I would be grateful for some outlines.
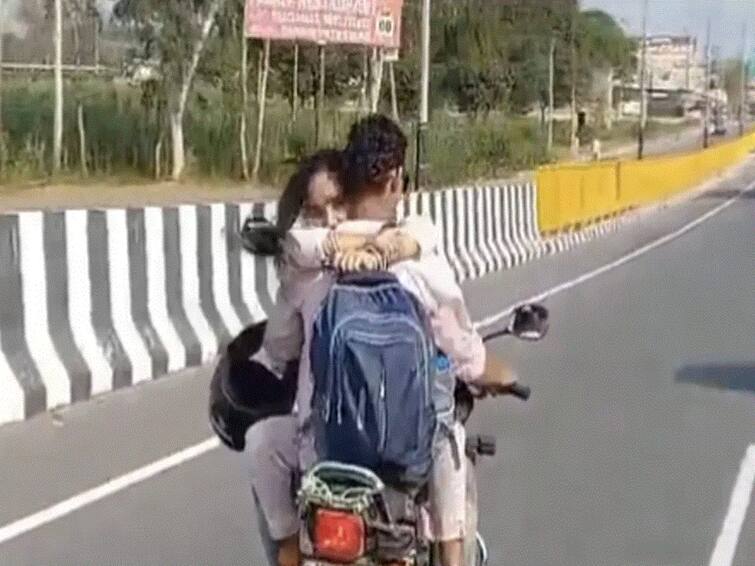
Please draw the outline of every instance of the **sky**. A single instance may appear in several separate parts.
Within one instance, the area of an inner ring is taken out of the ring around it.
[[[648,0],[648,34],[689,34],[698,37],[700,49],[704,49],[707,18],[711,19],[711,45],[720,47],[722,57],[738,57],[741,49],[742,41],[742,26],[745,22],[748,27],[748,51],[752,52],[755,47],[755,0]],[[583,9],[597,8],[612,14],[632,35],[640,35],[644,0],[581,0]]]
[[[697,36],[702,50],[705,39],[706,21],[710,16],[712,44],[719,46],[723,57],[738,57],[741,48],[742,24],[747,23],[749,32],[748,43],[750,52],[755,51],[755,0],[649,0],[648,29],[651,34],[667,33],[676,34],[688,33]],[[639,35],[641,31],[642,7],[644,0],[581,0],[583,8],[596,8],[604,10],[614,16],[630,33]],[[14,13],[16,7],[26,0],[5,0],[6,17]],[[99,4],[107,10],[112,6],[115,0],[99,0]]]

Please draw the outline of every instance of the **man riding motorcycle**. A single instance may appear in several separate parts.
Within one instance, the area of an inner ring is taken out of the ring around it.
[[[273,356],[260,351],[267,323],[253,325],[233,341],[217,369],[211,399],[211,422],[218,435],[232,450],[248,452],[249,473],[257,509],[263,544],[270,564],[274,566],[279,563],[279,555],[291,555],[297,548],[298,515],[293,496],[293,480],[299,467],[296,443],[296,419],[292,412],[298,362],[283,364],[280,360],[289,356],[298,358],[302,338],[301,315],[288,299],[286,284],[279,289],[274,311],[270,315],[272,327],[286,330],[267,332],[267,348]],[[285,282],[288,275],[297,271],[320,272],[324,263],[340,271],[373,269],[416,256],[421,248],[435,246],[435,230],[426,222],[402,222],[400,226],[384,230],[374,237],[325,231],[311,231],[312,227],[332,225],[343,214],[338,204],[341,190],[342,151],[323,150],[304,160],[285,188],[278,204],[278,217],[275,225],[253,218],[247,219],[241,233],[244,248],[258,256],[276,256],[280,279]],[[307,250],[281,243],[289,233],[293,233],[289,243],[304,242]]]
[[[415,295],[431,317],[435,343],[452,358],[462,378],[478,381],[484,374],[490,381],[479,381],[480,385],[499,390],[512,381],[510,372],[493,358],[486,355],[480,339],[473,330],[461,293],[445,260],[432,245],[425,245],[421,257],[394,267],[400,281]],[[350,219],[367,219],[360,223],[343,223],[336,232],[341,235],[351,230],[362,235],[376,234],[395,218],[396,207],[403,194],[402,179],[406,141],[397,126],[385,118],[372,117],[357,125],[353,130],[346,153],[348,174],[343,196]],[[319,270],[320,263],[339,246],[307,247],[310,242],[329,240],[326,230],[323,235],[315,233],[294,235],[295,245],[289,247],[290,257],[298,257],[299,266],[307,262],[301,259],[315,257],[316,271],[297,271],[290,279],[282,278],[284,295],[303,316],[303,328],[267,327],[265,354],[283,363],[301,355],[297,401],[299,411],[300,459],[305,469],[317,459],[310,434],[309,410],[312,390],[309,362],[309,343],[311,339],[311,323],[335,279],[333,273]],[[444,566],[459,566],[461,562],[461,540],[464,535],[464,468],[454,456],[454,447],[464,446],[463,428],[452,424],[453,436],[438,447],[430,481],[432,528],[435,539],[441,541],[441,561]],[[270,348],[268,344],[286,344],[303,329],[303,347],[287,353],[285,347]],[[284,545],[278,564],[297,564],[298,558],[292,544]]]

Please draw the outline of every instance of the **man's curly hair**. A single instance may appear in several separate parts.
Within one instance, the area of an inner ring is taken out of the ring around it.
[[[364,190],[381,185],[387,181],[390,172],[405,165],[407,142],[407,138],[396,123],[383,115],[372,115],[354,124],[349,134],[347,147],[344,151],[345,168],[344,195],[347,199],[361,195]]]

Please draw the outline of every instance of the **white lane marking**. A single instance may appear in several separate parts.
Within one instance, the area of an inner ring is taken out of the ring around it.
[[[50,507],[9,524],[0,528],[0,545],[21,535],[65,516],[81,508],[96,502],[200,456],[218,447],[220,443],[217,438],[212,438],[111,480],[105,483],[60,502]]]
[[[107,482],[52,506],[0,528],[0,545],[8,541],[102,499],[189,461],[215,449],[220,446],[219,440],[214,437],[189,448]],[[582,283],[623,264],[647,252],[685,233],[697,225],[714,216],[733,203],[742,194],[755,188],[755,181],[735,197],[718,206],[681,229],[635,251],[614,262],[574,280],[558,286],[535,297],[529,301],[541,300]],[[488,325],[511,313],[517,305],[513,305],[500,314],[475,324],[479,327]]]
[[[475,323],[476,328],[484,328],[492,325],[511,315],[514,309],[523,304],[541,302],[564,291],[568,290],[624,265],[653,250],[679,238],[729,207],[744,194],[755,189],[755,181],[736,195],[680,228],[641,247],[611,262],[523,301],[514,305],[503,311]]]
[[[708,566],[732,566],[742,528],[751,499],[755,477],[755,444],[751,444],[747,450],[743,459],[735,485],[732,492],[727,513]]]

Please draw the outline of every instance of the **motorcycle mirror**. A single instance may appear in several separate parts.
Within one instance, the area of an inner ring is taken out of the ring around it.
[[[256,256],[267,257],[275,257],[281,254],[282,249],[283,235],[277,227],[269,221],[263,218],[257,218],[249,216],[244,223],[239,234],[244,248],[250,253]]]
[[[547,309],[541,305],[535,304],[528,304],[517,308],[514,312],[507,331],[512,335],[524,340],[531,341],[538,341],[542,339],[546,336],[549,329],[549,313]]]

